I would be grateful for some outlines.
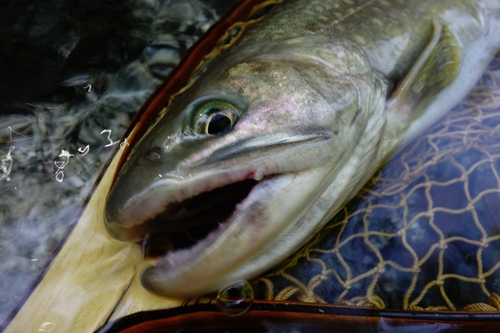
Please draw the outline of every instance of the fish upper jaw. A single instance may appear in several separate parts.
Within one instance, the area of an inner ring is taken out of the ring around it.
[[[155,182],[138,193],[129,198],[123,205],[108,206],[106,213],[106,227],[109,233],[115,238],[124,241],[138,241],[143,239],[153,231],[148,229],[146,222],[154,218],[165,210],[169,204],[180,202],[204,192],[221,187],[225,185],[253,178],[255,171],[250,169],[244,169],[236,171],[222,173],[205,177],[163,177],[166,178]]]
[[[181,161],[174,171],[158,176],[155,181],[138,192],[129,197],[125,202],[121,202],[121,193],[126,190],[131,183],[125,182],[117,183],[110,194],[109,202],[106,212],[106,226],[109,232],[113,237],[123,241],[138,241],[150,234],[162,231],[173,231],[175,227],[168,226],[168,220],[163,227],[159,221],[152,222],[156,217],[180,203],[204,193],[247,180],[253,180],[257,183],[266,178],[270,178],[285,174],[289,174],[320,166],[330,160],[334,136],[323,133],[319,135],[308,135],[284,138],[269,138],[248,140],[245,152],[249,155],[255,145],[265,142],[267,151],[255,150],[253,160],[241,164],[235,147],[230,147],[211,154],[203,154],[199,157]],[[273,151],[278,147],[283,148],[284,152]],[[262,154],[261,159],[256,155]],[[176,170],[183,170],[182,173]],[[221,195],[220,190],[217,195]]]

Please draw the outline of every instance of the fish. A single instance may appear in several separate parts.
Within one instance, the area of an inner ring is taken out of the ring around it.
[[[244,33],[241,38],[209,66],[191,87],[176,97],[166,113],[134,147],[108,195],[104,223],[110,236],[125,242],[140,242],[157,236],[212,226],[210,231],[189,247],[168,251],[152,264],[145,264],[141,278],[143,286],[151,292],[168,297],[189,297],[211,293],[240,281],[255,277],[283,261],[303,245],[331,219],[390,157],[438,120],[464,97],[473,86],[500,47],[500,2],[495,0],[411,0],[290,0],[274,7],[263,20]]]

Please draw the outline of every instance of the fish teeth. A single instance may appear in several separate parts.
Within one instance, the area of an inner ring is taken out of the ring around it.
[[[263,178],[264,174],[262,170],[261,169],[257,169],[254,174],[253,176],[254,180],[259,181]]]

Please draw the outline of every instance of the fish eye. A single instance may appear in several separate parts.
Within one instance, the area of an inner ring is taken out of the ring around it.
[[[194,131],[199,134],[214,136],[219,136],[224,134],[231,130],[235,122],[237,114],[236,113],[236,107],[230,103],[223,101],[213,101],[204,104],[196,111],[197,119],[194,125]]]

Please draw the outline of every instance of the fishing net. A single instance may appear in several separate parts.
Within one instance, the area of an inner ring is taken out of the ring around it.
[[[254,283],[260,298],[270,299],[420,310],[500,311],[500,269],[500,53],[467,98],[439,123],[393,158],[327,226],[308,244],[286,262]]]

